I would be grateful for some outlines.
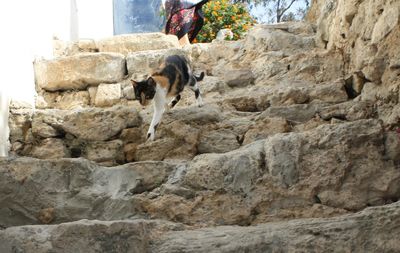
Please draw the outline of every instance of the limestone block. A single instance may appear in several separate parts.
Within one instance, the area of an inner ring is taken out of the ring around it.
[[[137,34],[132,34],[120,35],[107,38],[97,41],[97,46],[100,52],[111,52],[120,53],[126,55],[133,52],[142,51],[164,49],[170,49],[179,47],[178,38],[174,35],[166,35],[162,33],[139,33]]]
[[[373,103],[370,101],[356,101],[352,100],[347,102],[346,102],[321,108],[318,113],[319,117],[325,120],[330,120],[333,118],[339,119],[343,119],[348,121],[352,121],[369,118],[373,118],[375,115],[375,111]]]
[[[279,118],[265,118],[260,120],[259,120],[252,126],[250,128],[245,134],[243,144],[246,145],[258,140],[268,138],[266,137],[271,136],[278,133],[283,133],[288,132],[290,131],[290,127],[288,123],[285,119]]]
[[[224,76],[224,80],[227,84],[228,86],[232,88],[237,87],[244,87],[249,85],[253,85],[255,80],[255,76],[251,70],[249,69],[235,69],[233,70],[227,71]]]
[[[386,133],[385,138],[385,151],[388,158],[392,160],[396,163],[399,164],[400,162],[400,131],[398,130],[396,131],[391,131]]]
[[[371,41],[374,44],[378,43],[399,24],[400,10],[400,6],[390,6],[392,7],[385,8],[383,12],[376,23],[373,29]]]
[[[0,231],[0,251],[5,252],[12,252],[15,248],[27,253],[42,252],[62,252],[69,253],[78,252],[82,249],[96,248],[99,252],[108,252],[111,245],[123,245],[125,252],[157,252],[161,253],[178,252],[190,252],[194,253],[207,252],[218,252],[222,253],[235,252],[297,252],[295,251],[306,252],[311,248],[315,248],[330,252],[351,252],[355,251],[376,252],[396,252],[400,250],[397,241],[400,232],[398,224],[400,204],[396,203],[379,207],[371,207],[357,213],[330,218],[310,219],[301,219],[263,224],[256,226],[221,226],[206,228],[186,228],[179,223],[148,219],[134,219],[119,221],[82,220],[56,225],[46,225],[14,227]],[[315,205],[308,208],[320,211],[327,208],[320,205]],[[42,242],[33,245],[31,241]],[[173,206],[182,208],[178,203]],[[321,239],[321,235],[326,235],[326,238]],[[119,235],[124,230],[124,236]],[[81,239],[84,233],[86,239]]]
[[[215,228],[206,228],[188,231],[167,232],[152,245],[158,245],[152,248],[155,252],[163,253],[174,252],[219,252],[223,253],[232,252],[278,252],[282,251],[293,252],[308,252],[311,248],[315,248],[330,252],[350,252],[354,251],[377,252],[394,252],[399,251],[399,244],[395,242],[400,231],[398,226],[400,203],[396,203],[380,207],[369,208],[359,213],[332,218],[322,219],[295,219],[291,221],[261,224],[257,226],[219,226]],[[308,208],[321,211],[325,208],[319,204]],[[16,244],[28,245],[26,241]],[[37,232],[37,237],[42,238],[41,233]],[[322,239],[320,235],[330,235]]]
[[[289,53],[301,50],[309,50],[315,48],[315,41],[313,36],[300,36],[286,32],[278,27],[261,25],[257,25],[249,31],[247,36],[245,39],[243,46],[246,51],[253,51],[261,53],[268,51],[281,51]]]
[[[67,110],[86,107],[89,105],[90,101],[89,92],[87,91],[80,91],[76,92],[65,92],[56,97],[53,108]]]
[[[75,91],[57,92],[53,92],[41,91],[40,95],[36,96],[35,101],[36,108],[41,109],[58,109],[67,110],[86,107],[90,104],[90,97],[88,91]]]
[[[84,89],[90,85],[97,85],[101,83],[112,83],[121,81],[125,75],[125,59],[123,55],[115,53],[89,53],[72,56],[59,58],[51,60],[39,60],[34,62],[34,67],[36,83],[39,88],[51,91],[75,89]]]
[[[184,178],[184,184],[195,189],[203,189],[214,190],[222,188],[236,192],[249,193],[255,180],[262,174],[262,165],[264,162],[262,157],[263,147],[261,142],[257,142],[237,150],[222,154],[204,154],[196,157],[190,162],[188,170]]]
[[[124,154],[122,151],[122,146],[123,144],[121,140],[112,140],[114,141],[104,142],[92,142],[87,145],[85,153],[86,153],[85,157],[90,160],[92,161],[99,162],[110,162],[114,164],[120,163],[124,161]]]
[[[95,104],[95,101],[98,87],[96,86],[91,86],[93,87],[89,87],[88,90],[90,98],[90,104],[93,105]]]
[[[50,138],[43,140],[39,145],[33,146],[31,153],[32,157],[34,157],[42,159],[52,159],[69,157],[70,156],[70,152],[69,151],[64,144],[64,143],[61,139]]]
[[[145,135],[141,129],[142,128],[135,127],[137,128],[129,128],[122,130],[121,134],[119,138],[120,139],[124,141],[124,143],[128,143],[144,141],[144,139]]]
[[[22,141],[24,140],[29,128],[31,127],[32,118],[33,112],[33,110],[29,109],[20,109],[16,110],[12,110],[10,114],[9,115],[9,120],[8,122],[10,138],[11,143],[15,142],[16,141]]]
[[[240,146],[237,135],[233,131],[225,129],[218,129],[220,130],[208,131],[204,131],[200,136],[198,148],[198,153],[222,153],[230,151],[239,148]]]
[[[56,38],[54,39],[53,40],[53,53],[54,57],[59,57],[77,55],[75,54],[94,52],[98,52],[98,51],[95,40],[91,39],[80,39],[79,41],[69,42],[60,40]]]
[[[161,50],[156,50],[136,52],[128,54],[126,59],[127,61],[127,67],[129,76],[136,75],[134,76],[146,75],[150,75],[154,72],[159,69],[161,65],[167,56],[176,54],[181,55],[188,55],[188,52],[181,49],[163,49]]]
[[[138,145],[139,144],[133,143],[129,143],[125,145],[123,149],[125,157],[125,160],[128,162],[134,162],[135,160],[135,153],[137,149]]]
[[[115,136],[125,128],[137,126],[141,124],[141,119],[137,111],[129,107],[115,106],[110,108],[104,109],[95,108],[83,110],[75,110],[67,114],[63,119],[63,123],[60,127],[67,133],[71,134],[79,139],[91,141],[105,141]]]
[[[100,84],[98,87],[95,98],[95,105],[100,107],[111,106],[118,102],[120,99],[122,95],[121,89],[121,85],[118,83],[114,84]]]
[[[32,224],[39,224],[44,221],[40,219],[39,213],[46,208],[55,208],[55,215],[53,224],[69,221],[94,218],[104,220],[119,220],[131,217],[133,209],[132,193],[139,193],[152,190],[164,182],[174,167],[174,164],[159,162],[147,162],[128,164],[111,168],[102,167],[83,158],[77,159],[66,158],[50,160],[22,157],[18,158],[0,159],[0,227],[5,227]],[[4,243],[0,242],[0,252],[8,252],[3,250]]]

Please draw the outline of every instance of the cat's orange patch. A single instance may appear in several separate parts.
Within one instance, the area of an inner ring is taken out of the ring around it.
[[[163,88],[167,89],[168,91],[169,87],[169,81],[167,77],[161,75],[153,74],[152,77],[156,82],[158,84]]]

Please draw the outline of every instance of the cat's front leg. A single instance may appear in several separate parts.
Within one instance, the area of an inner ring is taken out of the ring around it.
[[[166,98],[166,93],[163,88],[159,90],[158,89],[154,98],[154,108],[153,117],[147,133],[147,140],[150,141],[154,141],[155,137],[155,133],[158,126],[161,120],[163,114],[165,110]]]

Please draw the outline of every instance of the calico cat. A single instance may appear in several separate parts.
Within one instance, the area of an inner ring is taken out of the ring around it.
[[[198,77],[193,74],[192,69],[186,57],[179,55],[171,55],[173,56],[168,56],[158,72],[154,73],[146,80],[138,82],[131,79],[135,94],[135,99],[139,101],[141,105],[146,106],[150,100],[154,100],[154,113],[147,135],[147,140],[153,141],[155,137],[155,132],[161,120],[163,114],[167,105],[167,97],[174,97],[168,105],[169,108],[173,108],[178,103],[181,98],[180,94],[183,90],[185,86],[187,86],[194,91],[196,100],[199,107],[203,105],[202,99],[197,82],[203,80],[204,76],[204,71]]]

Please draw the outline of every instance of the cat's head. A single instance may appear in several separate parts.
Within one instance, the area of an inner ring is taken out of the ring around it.
[[[146,80],[142,81],[137,81],[131,80],[134,89],[135,99],[135,100],[139,100],[140,104],[144,106],[147,106],[150,100],[154,98],[156,90],[156,83],[152,77],[150,77]]]

